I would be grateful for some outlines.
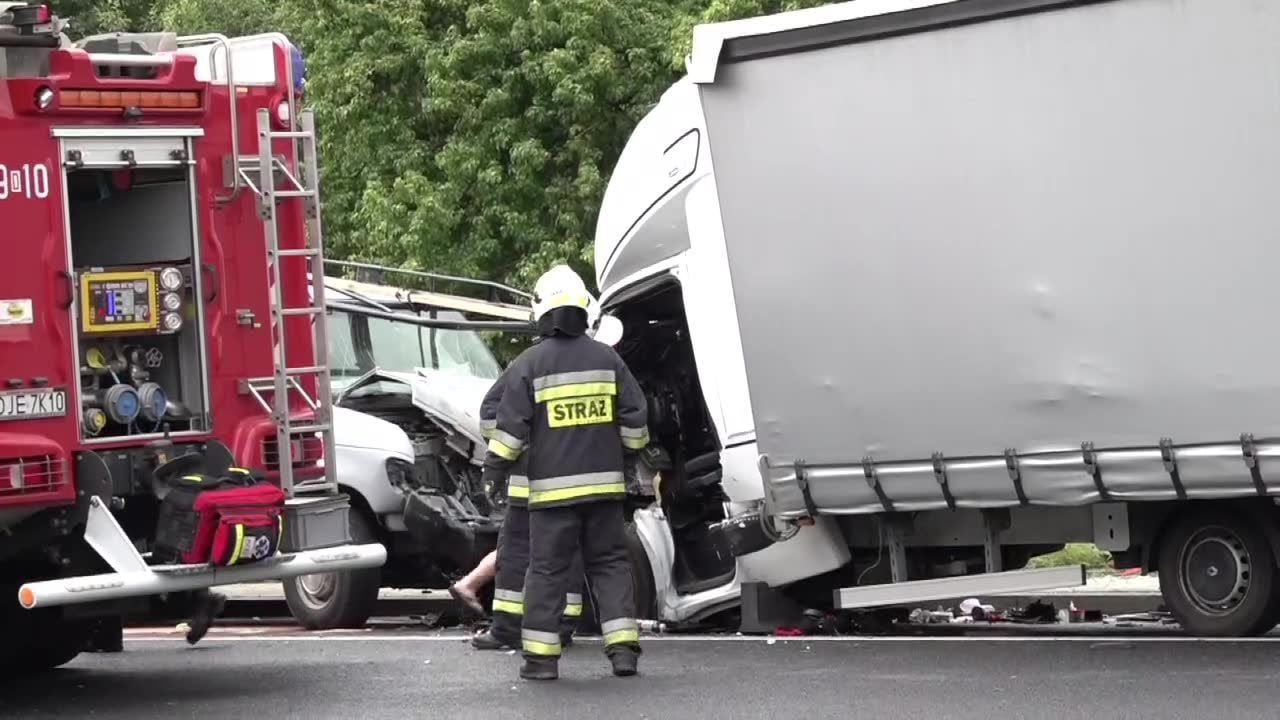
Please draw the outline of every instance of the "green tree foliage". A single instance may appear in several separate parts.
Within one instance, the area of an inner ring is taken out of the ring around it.
[[[682,72],[692,25],[823,4],[808,0],[236,0],[68,0],[54,5],[61,16],[73,18],[72,37],[103,31],[163,29],[185,33],[218,32],[233,36],[268,31],[282,31],[302,47],[308,64],[308,104],[316,110],[319,127],[327,243],[330,255],[499,280],[526,286],[552,263],[569,262],[590,279],[592,242],[599,204],[608,176],[634,124]]]
[[[100,33],[140,29],[145,24],[154,0],[66,0],[53,3],[54,11],[64,19],[69,18],[72,22],[66,31],[69,36],[76,38]]]

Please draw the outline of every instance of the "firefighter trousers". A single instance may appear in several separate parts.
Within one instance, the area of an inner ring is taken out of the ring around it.
[[[533,509],[529,512],[531,557],[525,584],[525,610],[521,636],[524,655],[532,660],[558,658],[562,650],[557,628],[572,574],[571,560],[579,548],[601,626],[606,652],[621,645],[639,650],[639,631],[635,616],[631,566],[625,543],[624,509],[621,501],[610,500],[584,503],[562,507]]]
[[[498,535],[493,616],[490,632],[496,640],[512,647],[519,647],[525,602],[525,579],[530,560],[530,530],[529,512],[525,506],[509,505]],[[569,572],[569,581],[564,598],[565,602],[559,631],[563,641],[571,637],[583,611],[583,566],[580,553],[574,552]]]

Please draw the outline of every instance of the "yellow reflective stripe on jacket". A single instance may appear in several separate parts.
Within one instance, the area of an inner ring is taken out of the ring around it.
[[[624,475],[620,472],[599,472],[531,480],[530,485],[529,503],[534,504],[563,501],[600,495],[625,494],[626,490]]]
[[[549,656],[553,657],[561,654],[560,636],[556,633],[551,633],[526,629],[522,629],[522,647],[524,651],[534,655]]]
[[[622,618],[605,622],[600,625],[606,647],[619,644],[634,644],[639,642],[639,625],[634,619]]]
[[[526,476],[518,475],[511,475],[508,479],[508,483],[507,494],[509,498],[526,499],[529,497],[529,481]]]
[[[631,428],[623,426],[619,428],[620,437],[625,448],[636,450],[640,450],[645,448],[648,444],[650,440],[647,426],[639,428]]]
[[[576,371],[550,374],[532,379],[532,384],[535,391],[544,390],[552,387],[592,383],[616,383],[616,372],[611,369]]]
[[[514,463],[519,457],[522,451],[518,448],[512,448],[504,443],[495,436],[488,441],[488,449],[496,455]]]
[[[481,435],[487,440],[491,438],[495,429],[496,429],[497,423],[496,419],[492,419],[488,420],[481,420],[479,424]]]
[[[555,386],[535,391],[535,401],[540,403],[552,400],[594,395],[617,396],[617,384],[613,382],[590,382]]]
[[[624,482],[608,484],[578,487],[539,492],[531,491],[529,497],[529,503],[534,504],[557,502],[600,495],[626,494],[626,486]]]

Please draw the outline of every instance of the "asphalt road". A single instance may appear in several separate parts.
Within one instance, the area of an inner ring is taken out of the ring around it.
[[[0,716],[31,718],[60,717],[123,718],[168,717],[379,718],[751,718],[792,716],[805,719],[845,717],[922,718],[1275,718],[1280,695],[1280,641],[1212,642],[1168,638],[1028,638],[838,639],[648,638],[639,678],[612,679],[597,641],[585,640],[567,652],[558,683],[533,684],[517,680],[518,656],[472,651],[460,637],[389,631],[297,637],[296,633],[232,635],[219,630],[194,649],[177,640],[131,635],[124,654],[83,656],[65,669],[35,679],[0,678]]]

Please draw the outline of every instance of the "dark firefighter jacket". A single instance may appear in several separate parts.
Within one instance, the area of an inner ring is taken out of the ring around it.
[[[485,457],[483,479],[496,485],[506,473],[506,493],[509,505],[526,506],[529,490],[527,471],[527,456],[522,456],[512,463],[496,455],[492,450],[488,450]],[[480,430],[487,443],[492,439],[497,423],[497,413],[509,368],[496,381],[483,398],[480,408]]]
[[[493,471],[524,459],[529,483],[528,508],[534,509],[602,500],[619,500],[625,498],[624,450],[642,450],[648,443],[647,402],[639,385],[615,350],[586,336],[572,337],[552,336],[523,352],[508,368],[501,383],[503,388],[488,450],[497,458]]]

